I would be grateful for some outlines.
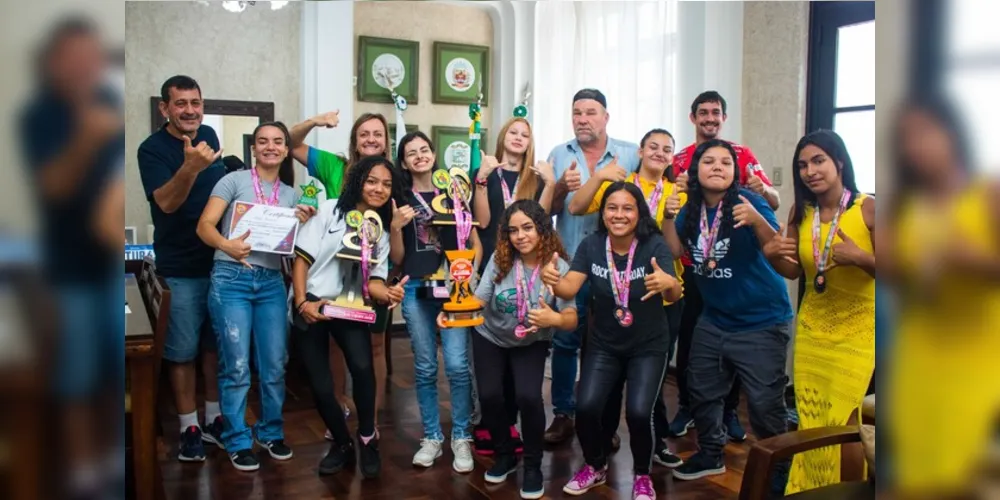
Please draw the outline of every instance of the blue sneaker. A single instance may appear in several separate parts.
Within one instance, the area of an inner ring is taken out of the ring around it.
[[[799,417],[796,408],[792,407],[788,407],[786,411],[787,415],[787,420],[790,428],[797,428],[799,423]]]
[[[727,435],[730,440],[736,442],[741,442],[745,440],[747,436],[745,431],[741,424],[735,411],[725,413],[723,424],[726,430]]]
[[[680,437],[686,435],[689,429],[693,428],[695,424],[693,417],[686,407],[680,407],[673,421],[670,423],[668,431],[669,435],[673,437]]]
[[[223,420],[221,415],[215,418],[213,422],[206,424],[203,432],[201,438],[204,442],[214,444],[225,451],[225,448],[221,436],[223,428]]]
[[[180,436],[180,450],[178,456],[178,460],[184,462],[203,462],[206,458],[204,447],[202,440],[202,430],[197,426],[191,426]]]

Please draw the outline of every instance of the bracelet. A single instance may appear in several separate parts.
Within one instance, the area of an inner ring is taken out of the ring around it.
[[[306,299],[301,302],[300,302],[296,308],[296,311],[300,313],[301,313],[302,309],[305,304],[309,302],[308,299]]]
[[[480,179],[477,177],[474,183],[478,186],[487,187],[488,185],[488,179]]]

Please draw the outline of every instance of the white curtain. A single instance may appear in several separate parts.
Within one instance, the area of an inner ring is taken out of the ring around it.
[[[538,155],[545,155],[556,145],[572,138],[571,114],[573,93],[583,88],[596,88],[606,95],[610,117],[608,132],[612,137],[637,143],[648,130],[659,127],[674,132],[679,117],[686,118],[686,112],[678,114],[674,108],[676,62],[677,0],[630,2],[564,2],[560,1],[536,2],[534,81],[532,85],[534,108],[531,113]]]

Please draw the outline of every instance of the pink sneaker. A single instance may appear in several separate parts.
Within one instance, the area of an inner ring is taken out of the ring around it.
[[[564,493],[575,496],[581,495],[594,488],[605,484],[607,476],[607,466],[598,471],[589,465],[584,465],[573,477],[571,481],[563,488]]]
[[[655,500],[656,495],[650,476],[646,475],[637,475],[634,479],[634,483],[632,496],[633,500]]]

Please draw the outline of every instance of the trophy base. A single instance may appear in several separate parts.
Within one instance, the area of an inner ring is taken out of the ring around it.
[[[481,325],[485,321],[482,315],[483,305],[478,299],[467,300],[460,302],[449,302],[443,305],[443,311],[446,317],[444,323],[447,327],[472,327]]]
[[[325,317],[370,324],[374,324],[376,320],[376,313],[373,309],[365,307],[361,308],[327,304],[322,307],[321,312]]]

